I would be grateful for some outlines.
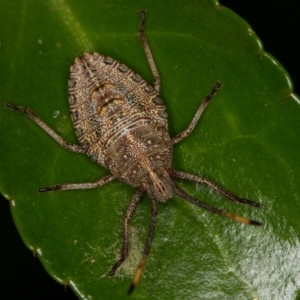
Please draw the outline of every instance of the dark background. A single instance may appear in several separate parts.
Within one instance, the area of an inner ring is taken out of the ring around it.
[[[34,258],[32,254],[23,243],[16,229],[11,216],[8,201],[0,197],[0,236],[1,246],[0,250],[1,290],[1,298],[9,300],[14,299],[27,298],[32,300],[39,299],[78,299],[68,287],[65,293],[64,287],[53,280],[45,271],[37,258]],[[294,90],[299,96],[300,90],[299,69],[300,65],[298,55],[299,51],[298,46],[298,42],[300,42],[300,28],[299,21],[300,5],[298,0],[275,1],[269,0],[220,0],[221,4],[233,10],[248,22],[262,41],[264,46],[265,51],[271,53],[287,70],[294,82]]]

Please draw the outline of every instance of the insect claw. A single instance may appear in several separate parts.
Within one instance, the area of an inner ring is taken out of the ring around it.
[[[128,297],[130,294],[131,296],[131,294],[135,288],[135,286],[132,282],[127,292]]]
[[[30,109],[19,106],[17,106],[11,103],[5,103],[4,107],[9,108],[18,112],[26,114],[32,119],[35,120],[33,119],[37,118],[37,115],[31,110]]]
[[[114,276],[115,273],[124,261],[124,259],[119,259],[121,260],[118,260],[112,268],[110,272],[109,273],[110,276]]]
[[[4,106],[5,108],[9,108],[14,109],[15,105],[14,105],[10,103],[6,103],[5,101]]]
[[[48,187],[38,188],[37,191],[38,193],[51,192],[52,192],[59,189],[59,186],[51,186],[53,187]]]
[[[250,224],[252,225],[259,226],[265,225],[261,222],[253,220],[250,220]]]
[[[5,103],[4,106],[5,108],[9,108],[20,112],[24,112],[25,110],[23,107],[17,106],[11,103]]]
[[[239,203],[246,204],[250,205],[254,207],[260,208],[262,206],[258,203],[247,199],[239,198]]]
[[[140,18],[141,24],[140,22],[140,27],[139,31],[142,33],[144,33],[145,27],[145,21],[146,23],[145,16],[146,12],[143,8],[143,10],[141,10],[140,14]]]

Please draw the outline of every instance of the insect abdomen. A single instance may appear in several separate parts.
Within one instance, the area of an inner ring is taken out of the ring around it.
[[[80,144],[84,146],[88,155],[94,160],[109,169],[115,175],[120,176],[120,170],[129,171],[134,163],[137,169],[141,159],[146,155],[142,147],[143,141],[139,142],[144,131],[153,136],[158,135],[168,145],[160,145],[167,148],[170,153],[170,139],[168,134],[166,109],[155,90],[145,81],[131,70],[122,64],[110,58],[94,53],[84,55],[83,59],[76,59],[74,64],[71,68],[71,72],[69,84],[69,98],[74,126]],[[157,157],[158,162],[161,158],[161,151],[156,155],[151,155],[154,149],[148,151],[148,155]],[[134,149],[131,156],[131,160],[126,159],[129,155],[128,148]],[[140,170],[134,175],[139,177],[147,171]],[[125,181],[129,183],[136,180],[128,179],[128,173]],[[125,148],[119,147],[125,143]],[[138,142],[142,145],[137,147]],[[164,160],[170,162],[169,158]],[[156,132],[159,127],[159,134]]]

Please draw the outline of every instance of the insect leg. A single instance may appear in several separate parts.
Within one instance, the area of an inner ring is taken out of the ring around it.
[[[218,90],[221,86],[222,85],[220,81],[218,81],[215,85],[211,91],[202,101],[192,120],[187,129],[186,129],[178,134],[174,137],[172,139],[172,143],[175,144],[179,142],[183,139],[189,136],[189,135],[195,127],[201,116],[203,112],[209,103],[209,102],[216,94]]]
[[[221,210],[206,204],[202,202],[180,189],[175,185],[174,188],[175,193],[180,197],[202,208],[215,214],[229,218],[238,222],[243,223],[249,225],[254,225],[258,226],[263,225],[262,223],[257,221],[242,217],[242,216],[237,215],[230,213],[225,212]]]
[[[122,264],[125,260],[128,254],[128,236],[129,232],[128,228],[128,224],[141,198],[142,193],[139,189],[137,191],[133,197],[129,205],[123,221],[123,236],[121,252],[121,257],[115,264],[112,268],[109,274],[111,276],[113,276],[117,270]]]
[[[256,202],[247,199],[241,198],[234,194],[226,190],[212,181],[200,176],[196,176],[196,175],[183,172],[181,172],[173,170],[172,175],[174,177],[194,182],[202,184],[202,183],[207,185],[215,190],[220,194],[224,196],[231,201],[237,203],[250,205],[256,207],[260,207],[260,204]]]
[[[139,264],[135,274],[132,282],[128,290],[127,294],[130,295],[133,291],[138,283],[141,277],[142,272],[146,262],[147,257],[150,251],[151,245],[153,240],[156,223],[158,210],[156,200],[150,198],[151,202],[151,214],[150,227],[149,229],[147,241],[144,250],[142,258]]]
[[[18,112],[23,113],[26,115],[38,125],[46,132],[59,144],[63,147],[71,151],[78,153],[85,153],[85,151],[80,145],[68,143],[60,136],[56,133],[45,123],[30,109],[19,106],[9,103],[5,103],[5,107],[14,110]]]
[[[140,20],[139,33],[139,37],[141,42],[149,64],[152,73],[154,77],[154,87],[155,91],[159,94],[161,89],[160,84],[160,76],[154,61],[152,53],[146,36],[144,31],[145,31],[146,20],[145,15],[146,17],[146,12],[147,11],[143,10],[140,13]]]
[[[55,186],[49,187],[38,188],[38,193],[47,192],[52,192],[58,190],[67,190],[84,189],[88,189],[100,187],[110,182],[116,178],[116,176],[112,175],[108,175],[104,177],[95,182],[87,183],[76,183],[64,184],[60,184]]]

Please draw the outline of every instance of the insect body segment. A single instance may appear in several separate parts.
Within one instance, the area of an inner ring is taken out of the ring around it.
[[[142,11],[139,35],[152,73],[155,80],[153,86],[150,85],[126,66],[108,57],[96,53],[84,54],[82,59],[76,58],[71,70],[69,85],[69,100],[72,119],[79,143],[78,145],[68,143],[39,118],[32,110],[6,103],[6,107],[25,114],[47,132],[58,143],[63,147],[74,152],[87,154],[93,160],[108,169],[112,173],[95,182],[89,183],[71,183],[39,188],[37,192],[45,192],[59,190],[84,189],[100,187],[116,179],[138,188],[129,205],[123,221],[123,238],[120,258],[111,269],[110,276],[114,275],[125,260],[128,254],[128,239],[129,223],[143,194],[147,192],[151,205],[151,217],[147,241],[143,253],[142,259],[139,264],[128,293],[132,292],[139,281],[152,244],[158,211],[158,202],[164,202],[169,199],[175,194],[184,199],[212,213],[232,219],[239,222],[251,225],[262,225],[257,221],[251,220],[210,206],[202,202],[183,191],[174,183],[174,179],[181,179],[207,185],[229,200],[238,203],[259,207],[259,203],[241,198],[224,189],[215,183],[203,177],[173,170],[171,166],[172,162],[172,146],[188,136],[192,132],[205,109],[222,84],[218,81],[211,91],[202,101],[188,128],[171,139],[168,132],[167,113],[159,94],[160,90],[160,78],[145,33],[145,11]]]
[[[71,72],[69,84],[69,95],[72,117],[76,133],[80,144],[91,158],[108,169],[121,180],[135,187],[139,186],[143,178],[155,170],[161,168],[166,168],[170,166],[172,149],[171,140],[168,133],[167,114],[162,101],[156,91],[146,82],[131,70],[113,59],[95,53],[84,55],[83,59],[76,59]]]

